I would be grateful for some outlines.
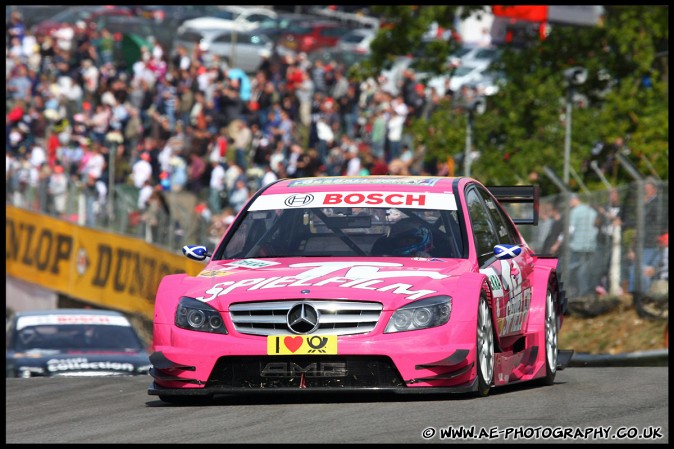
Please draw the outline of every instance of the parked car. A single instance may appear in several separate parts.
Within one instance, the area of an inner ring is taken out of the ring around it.
[[[112,33],[115,37],[114,56],[114,62],[123,70],[129,70],[134,63],[142,58],[141,47],[146,46],[149,50],[152,46],[151,39],[154,38],[168,53],[172,45],[172,41],[175,34],[175,30],[171,31],[166,24],[161,24],[149,19],[139,16],[130,17],[120,16],[101,16],[93,22],[98,30],[106,29]]]
[[[33,32],[37,34],[48,35],[59,29],[67,27],[74,27],[79,21],[86,22],[94,22],[97,18],[107,15],[113,15],[129,17],[133,16],[134,14],[131,8],[126,6],[72,6],[61,11],[50,18],[39,22],[33,27]]]
[[[323,48],[313,52],[308,55],[308,59],[312,63],[317,60],[321,60],[325,64],[333,64],[331,63],[343,64],[347,69],[356,64],[361,62],[369,57],[369,54],[351,51],[345,51],[335,47],[331,48]]]
[[[258,29],[259,31],[264,33],[273,41],[277,39],[286,32],[293,30],[296,25],[311,20],[315,19],[311,16],[306,14],[286,13],[277,13],[277,17],[271,20],[265,20],[260,23]]]
[[[248,30],[235,23],[230,29],[196,29],[182,26],[179,31],[174,42],[174,47],[178,45],[184,46],[188,51],[192,51],[197,44],[204,53],[204,61],[208,64],[212,60],[213,54],[217,56],[230,67],[237,67],[248,73],[254,73],[261,63],[263,55],[271,55],[273,44],[264,33],[260,33],[257,29]]]
[[[328,47],[334,47],[341,37],[352,29],[338,23],[330,21],[315,20],[296,24],[291,31],[284,33],[279,40],[279,45],[283,46],[293,51],[309,53],[318,49]]]
[[[445,80],[449,78],[449,88],[454,92],[458,92],[463,86],[467,86],[482,90],[485,95],[492,95],[498,92],[499,86],[498,82],[502,77],[498,72],[490,71],[488,66],[480,65],[474,65],[471,63],[464,63],[459,66],[449,75],[442,75],[429,82],[429,86],[439,86],[440,82],[446,86]],[[438,91],[441,95],[445,93]]]
[[[159,23],[169,23],[176,27],[186,20],[216,14],[222,7],[215,5],[140,5],[135,7],[137,15],[154,20]]]
[[[335,46],[338,49],[345,51],[364,53],[370,53],[370,44],[376,35],[377,31],[373,29],[359,28],[350,31],[341,37]]]
[[[220,27],[225,28],[230,28],[234,25],[237,24],[247,29],[252,29],[259,26],[265,22],[274,20],[277,16],[276,12],[270,9],[262,7],[253,7],[228,5],[219,7],[218,11],[213,11],[208,15],[184,21],[182,25],[192,28],[213,29]]]
[[[185,246],[182,253],[195,260],[210,260],[199,275],[173,274],[163,277],[156,294],[150,376],[154,379],[147,392],[166,402],[194,401],[220,394],[263,392],[385,391],[406,393],[441,392],[487,396],[493,388],[525,382],[551,385],[574,351],[559,351],[558,338],[567,303],[558,273],[558,259],[534,253],[516,227],[537,224],[538,190],[536,186],[486,186],[468,177],[371,176],[282,179],[261,188],[246,204],[212,252],[204,245]]]
[[[398,56],[392,61],[386,64],[382,69],[380,76],[380,81],[382,84],[382,90],[390,93],[395,96],[400,92],[400,84],[402,80],[403,72],[415,62],[415,58],[411,56]]]
[[[459,58],[460,64],[469,64],[475,66],[487,66],[499,59],[501,51],[498,47],[492,46],[485,47],[466,47],[461,50]]]
[[[57,309],[16,312],[7,324],[6,335],[6,377],[74,377],[148,375],[149,361],[147,349],[129,320],[120,312],[108,310],[88,309]]]

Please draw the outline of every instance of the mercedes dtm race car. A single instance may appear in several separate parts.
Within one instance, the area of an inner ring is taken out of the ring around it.
[[[515,224],[537,224],[538,190],[536,186],[488,187],[471,178],[369,176],[365,177],[328,177],[279,180],[259,190],[241,211],[211,254],[205,246],[185,246],[182,251],[193,260],[211,259],[198,275],[172,274],[162,279],[156,295],[150,393],[169,403],[223,393],[263,391],[342,391],[389,390],[399,392],[469,392],[486,397],[491,388],[530,380],[549,385],[571,357],[571,351],[558,351],[557,342],[566,304],[557,269],[558,259],[532,253]]]
[[[147,375],[150,365],[147,349],[127,318],[121,312],[91,309],[56,309],[18,312],[14,315],[7,326],[6,377],[63,377]]]

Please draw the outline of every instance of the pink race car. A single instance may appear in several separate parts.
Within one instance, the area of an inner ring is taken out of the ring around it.
[[[552,385],[556,373],[569,362],[573,351],[558,351],[558,336],[566,306],[555,258],[533,254],[515,224],[538,224],[538,190],[536,186],[486,187],[472,178],[370,176],[282,179],[261,189],[248,201],[211,255],[205,246],[187,246],[182,249],[188,258],[210,261],[196,277],[176,273],[163,278],[156,297],[150,373],[154,380],[147,392],[169,403],[222,394],[261,391],[350,391],[447,392],[487,396],[491,388],[528,381]]]

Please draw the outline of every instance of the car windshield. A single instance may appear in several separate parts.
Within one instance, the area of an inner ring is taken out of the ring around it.
[[[227,10],[220,10],[212,12],[209,16],[214,17],[222,19],[231,20],[235,20],[238,15],[240,15]]]
[[[349,67],[368,58],[368,55],[361,53],[346,51],[328,49],[326,50],[318,50],[311,53],[309,58],[312,63],[319,59],[325,63],[332,63],[333,61],[337,63],[343,63],[344,65]]]
[[[287,29],[296,24],[299,20],[303,20],[305,19],[289,18],[280,17],[278,18],[274,18],[269,20],[265,20],[260,23],[259,28],[262,29],[278,29],[283,30]]]
[[[453,74],[454,77],[458,77],[465,76],[472,72],[476,70],[478,68],[475,66],[466,65],[462,65],[458,67],[457,68]]]
[[[241,222],[228,239],[222,242],[223,247],[215,252],[214,259],[273,257],[384,256],[392,254],[378,250],[387,241],[399,244],[401,238],[394,234],[398,223],[404,221],[411,222],[413,228],[426,228],[433,245],[426,248],[430,257],[463,258],[464,250],[461,229],[462,225],[455,206],[444,209],[364,207],[331,207],[307,208],[290,206],[286,208],[265,210],[264,204],[272,204],[263,197],[258,198],[264,206],[258,206],[256,201],[244,215]],[[450,200],[441,199],[447,204],[454,204],[452,194]],[[384,194],[372,193],[380,196]]]
[[[341,39],[342,42],[349,43],[359,43],[367,38],[367,35],[359,32],[355,32],[351,33],[348,33],[344,35]]]
[[[311,26],[305,26],[297,25],[292,27],[293,28],[288,31],[292,34],[298,35],[302,35],[311,34],[313,30]]]
[[[23,327],[17,331],[15,349],[17,351],[27,351],[39,349],[66,351],[108,351],[137,352],[143,349],[142,344],[132,327],[128,326],[88,324],[66,324],[60,325],[47,324]]]

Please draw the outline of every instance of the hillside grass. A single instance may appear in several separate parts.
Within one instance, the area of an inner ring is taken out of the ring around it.
[[[640,317],[632,303],[631,297],[626,296],[620,298],[618,305],[613,310],[591,318],[584,318],[573,314],[565,316],[558,340],[558,347],[565,350],[572,349],[577,353],[604,354],[616,354],[663,349],[668,347],[668,337],[665,332],[668,323],[667,319],[649,319]]]

